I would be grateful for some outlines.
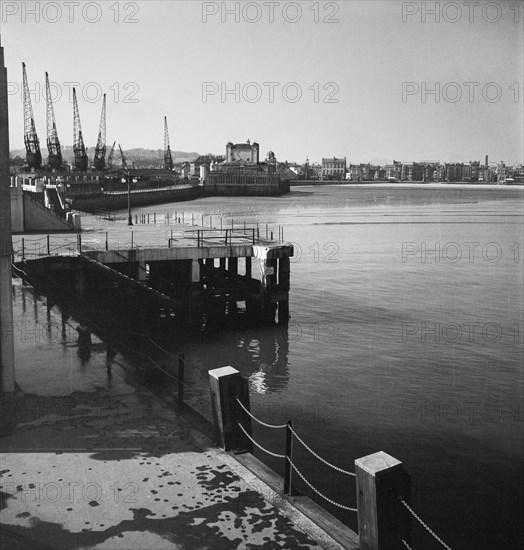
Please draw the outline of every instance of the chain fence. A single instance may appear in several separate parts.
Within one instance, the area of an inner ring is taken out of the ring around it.
[[[279,429],[286,428],[288,424],[278,425],[272,425],[264,422],[254,416],[244,405],[237,397],[236,400],[237,402],[245,412],[254,420],[261,425],[272,429]]]
[[[240,423],[237,423],[240,428],[248,439],[257,447],[261,450],[270,455],[277,458],[286,458],[286,456],[281,454],[275,453],[271,451],[268,450],[262,446],[251,437]]]
[[[398,497],[399,500],[406,508],[433,537],[447,550],[452,550],[429,526],[422,520],[406,502],[402,497]],[[404,544],[406,544],[404,540]]]
[[[357,508],[349,507],[341,504],[331,499],[325,495],[312,485],[306,478],[298,469],[292,461],[287,457],[293,469],[306,484],[308,486],[318,495],[331,504],[337,507],[345,510],[354,512],[358,512]]]
[[[346,475],[354,476],[357,475],[353,472],[345,470],[339,467],[332,464],[319,455],[306,444],[300,436],[295,432],[293,428],[289,428],[293,434],[304,447],[315,457],[326,465],[337,471]]]

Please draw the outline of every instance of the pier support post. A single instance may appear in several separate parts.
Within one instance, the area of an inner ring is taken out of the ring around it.
[[[191,263],[191,282],[194,283],[198,283],[200,280],[200,264],[198,260],[193,259]]]
[[[86,284],[86,274],[85,269],[81,269],[76,273],[75,290],[77,295],[79,296],[83,296],[85,292]]]
[[[237,402],[237,397],[246,408],[250,411],[248,381],[240,376],[240,372],[230,366],[209,370],[212,409],[218,442],[225,451],[234,450],[246,450],[252,452],[252,445],[237,424],[241,423],[247,433],[251,435],[251,423],[249,418]]]
[[[250,257],[246,257],[245,260],[245,274],[247,278],[252,278],[252,258]]]
[[[226,269],[226,258],[220,258],[219,261],[219,265],[220,269],[225,271]]]
[[[361,550],[400,550],[405,548],[402,539],[409,543],[408,520],[406,512],[399,498],[409,499],[409,477],[403,467],[401,462],[384,452],[380,451],[355,460],[356,485],[358,516],[358,528]]]
[[[236,276],[238,273],[238,258],[236,257],[229,257],[228,260],[228,277],[232,278]]]

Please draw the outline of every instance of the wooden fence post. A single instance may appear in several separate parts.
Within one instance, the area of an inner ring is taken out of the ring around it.
[[[408,501],[409,495],[409,476],[405,471],[401,462],[384,452],[381,451],[355,460],[356,485],[358,517],[358,528],[361,550],[397,550],[406,549],[401,539],[409,543],[408,517],[405,509],[399,499],[401,497]]]
[[[239,422],[243,426],[247,433],[251,435],[251,420],[237,402],[237,397],[247,410],[250,410],[248,381],[240,376],[240,372],[230,366],[209,370],[212,409],[218,442],[224,450],[246,450],[252,452],[252,445],[239,426]]]

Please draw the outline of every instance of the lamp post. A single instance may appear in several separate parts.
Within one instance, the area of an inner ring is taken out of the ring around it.
[[[127,183],[128,195],[128,226],[133,226],[131,211],[131,192],[130,187],[131,181],[135,184],[138,182],[137,178],[133,178],[128,174],[124,177],[122,177],[121,182],[125,184],[126,183]]]

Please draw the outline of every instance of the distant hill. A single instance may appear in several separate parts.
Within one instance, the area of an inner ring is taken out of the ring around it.
[[[158,149],[154,150],[141,148],[135,148],[133,149],[123,150],[126,159],[133,161],[137,164],[144,164],[150,166],[163,165],[163,149]],[[190,162],[199,156],[199,152],[194,152],[172,151],[173,161],[177,163],[188,161]],[[67,162],[72,162],[74,158],[73,150],[72,146],[63,146],[62,151],[63,159]],[[19,156],[25,160],[25,149],[17,149],[10,152],[12,158]],[[120,164],[120,153],[117,145],[115,146],[114,157],[115,164]],[[95,148],[89,146],[86,150],[90,159],[94,157]],[[41,148],[44,161],[47,156],[47,148]],[[108,145],[106,152],[106,159],[112,146]]]

